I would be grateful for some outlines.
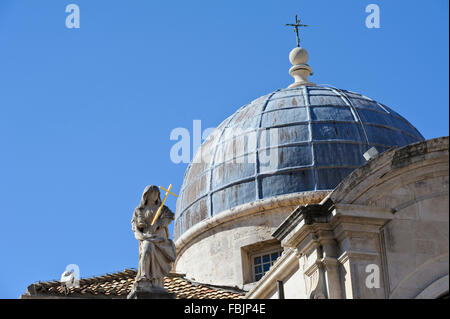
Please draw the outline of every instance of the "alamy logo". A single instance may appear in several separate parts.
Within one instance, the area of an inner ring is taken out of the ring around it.
[[[68,6],[67,4],[65,11],[66,13],[70,13],[66,18],[65,24],[67,28],[72,29],[72,28],[76,28],[76,29],[80,28],[80,9],[78,5],[74,4],[69,4]]]
[[[180,127],[173,129],[170,135],[170,140],[177,141],[172,147],[170,151],[170,157],[172,162],[176,164],[181,163],[211,163],[213,156],[215,163],[240,164],[256,164],[256,161],[261,166],[269,170],[278,168],[279,158],[278,142],[279,140],[277,127],[260,131],[252,129],[243,129],[238,127],[225,129],[223,132],[219,132],[220,136],[211,136],[215,128],[208,128],[202,131],[200,120],[194,120],[193,123],[192,145],[191,142],[191,135],[188,129]],[[211,145],[211,147],[200,147],[202,142],[208,143],[209,138],[214,138],[219,140],[218,145]],[[258,148],[257,157],[254,151]],[[195,158],[190,157],[195,155]]]
[[[370,274],[366,277],[365,285],[366,283],[366,287],[370,289],[375,288],[380,288],[380,271],[378,265],[374,264],[370,264],[366,266],[365,271],[365,272]]]
[[[378,5],[376,4],[369,4],[368,6],[367,4],[365,11],[366,13],[370,13],[366,18],[365,23],[367,28],[371,29],[372,28],[380,28],[380,9]]]
[[[172,130],[170,134],[170,140],[174,141],[178,140],[178,142],[173,145],[170,151],[170,157],[172,162],[176,164],[181,163],[189,163],[191,160],[191,135],[188,129],[181,127],[179,127]],[[193,120],[192,148],[192,154],[195,154],[201,145],[202,141],[207,139],[207,138],[214,129],[215,128],[207,128],[202,132],[201,120]]]

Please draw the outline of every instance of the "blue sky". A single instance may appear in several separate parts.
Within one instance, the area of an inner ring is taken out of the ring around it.
[[[144,187],[149,184],[166,185],[172,183],[176,194],[180,189],[186,164],[175,164],[170,159],[170,149],[176,143],[168,138],[175,127],[183,127],[192,132],[193,120],[201,119],[203,129],[216,126],[241,106],[258,97],[290,84],[288,53],[296,45],[295,34],[283,24],[292,22],[297,12],[311,26],[302,32],[302,44],[309,52],[314,75],[312,81],[358,92],[386,104],[407,118],[427,139],[449,134],[449,79],[448,0],[416,1],[302,1],[184,1],[0,0],[0,298],[16,298],[26,290],[27,285],[40,280],[58,279],[68,264],[79,264],[82,278],[138,266],[138,243],[131,233],[130,220]],[[366,5],[374,3],[380,7],[381,29],[369,29],[365,27]],[[65,6],[75,2],[80,8],[80,29],[67,29]],[[175,212],[175,198],[168,198],[167,204]]]

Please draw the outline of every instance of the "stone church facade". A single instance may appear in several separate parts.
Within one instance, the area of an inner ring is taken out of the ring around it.
[[[288,88],[275,91],[246,104],[221,123],[202,145],[186,171],[177,204],[174,226],[174,239],[178,255],[164,284],[184,281],[195,288],[179,298],[195,298],[221,296],[225,298],[334,298],[448,298],[449,168],[448,137],[425,140],[418,130],[391,108],[358,93],[312,83],[308,78],[312,73],[305,49],[297,47],[290,52],[291,70],[294,81]],[[87,289],[89,285],[79,288],[61,289],[56,281],[41,286],[31,285],[22,298],[65,297],[105,298],[105,293]],[[124,298],[132,283],[132,277],[125,272],[116,274],[121,286],[116,289],[112,283],[109,298]],[[197,286],[211,291],[207,295],[195,292]]]

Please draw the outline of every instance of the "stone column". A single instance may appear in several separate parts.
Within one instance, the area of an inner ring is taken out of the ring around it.
[[[328,224],[328,229],[320,232],[319,239],[322,249],[322,257],[321,261],[323,265],[328,298],[333,299],[342,299],[342,292],[339,268],[340,264],[337,258],[339,255],[339,248],[335,239],[333,232],[329,228]]]
[[[372,299],[387,298],[386,289],[388,280],[384,264],[385,262],[385,253],[383,243],[380,237],[381,228],[392,218],[392,212],[389,210],[370,207],[353,205],[338,205],[334,208],[333,217],[330,222],[334,230],[334,235],[337,241],[341,254],[337,260],[341,266],[343,283],[343,297],[349,299]]]
[[[303,229],[307,234],[297,248],[300,269],[302,269],[305,283],[306,298],[329,298],[338,299],[342,298],[342,292],[339,269],[340,265],[337,259],[338,253],[338,246],[333,236],[334,236],[329,224],[325,223],[315,223],[311,225],[305,225]]]
[[[284,225],[274,235],[281,241],[282,246],[296,249],[299,262],[299,267],[303,273],[304,282],[306,294],[305,298],[328,298],[339,299],[343,297],[341,284],[339,267],[341,266],[337,259],[339,255],[339,247],[334,234],[332,226],[329,222],[329,210],[321,205],[307,205],[299,207],[286,221]]]

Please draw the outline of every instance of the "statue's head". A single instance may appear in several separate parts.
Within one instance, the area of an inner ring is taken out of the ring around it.
[[[141,201],[141,206],[151,205],[155,205],[159,206],[161,204],[160,193],[160,192],[158,187],[154,185],[151,185],[146,187],[143,193]]]

